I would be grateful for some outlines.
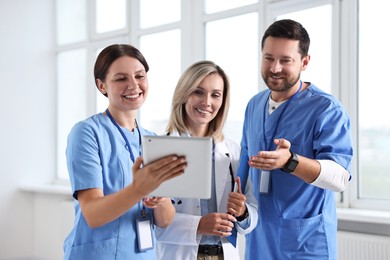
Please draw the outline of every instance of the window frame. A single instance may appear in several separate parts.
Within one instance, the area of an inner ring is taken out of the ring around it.
[[[94,0],[87,1],[87,29],[88,35],[86,41],[55,47],[55,53],[81,47],[87,49],[88,57],[86,72],[87,73],[88,95],[85,105],[88,114],[96,114],[96,90],[91,79],[96,50],[113,43],[130,43],[139,48],[139,39],[145,35],[175,29],[181,29],[181,65],[182,71],[194,61],[203,59],[205,55],[205,23],[216,20],[244,14],[251,12],[258,12],[259,16],[258,33],[259,49],[262,34],[267,25],[273,22],[277,15],[328,4],[332,4],[332,17],[333,21],[332,30],[333,35],[332,46],[332,94],[342,102],[351,118],[351,125],[354,148],[354,157],[352,163],[352,179],[347,190],[340,194],[339,208],[350,209],[363,209],[390,212],[390,201],[371,199],[363,199],[358,197],[358,189],[359,171],[357,161],[359,155],[358,136],[358,56],[358,1],[320,0],[281,0],[277,1],[267,0],[261,0],[257,3],[215,13],[207,14],[203,12],[203,1],[181,0],[181,21],[150,28],[140,29],[139,24],[139,0],[127,0],[127,24],[125,29],[97,35],[94,31],[95,25],[95,14],[96,6]],[[258,79],[258,91],[264,90],[265,86],[259,72]],[[66,181],[58,177],[56,172],[56,179],[61,182]],[[258,67],[262,66],[258,58]]]

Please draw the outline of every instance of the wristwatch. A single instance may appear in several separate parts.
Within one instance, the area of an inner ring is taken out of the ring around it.
[[[297,155],[290,150],[291,156],[287,162],[281,170],[285,172],[290,173],[294,172],[294,171],[299,163],[299,161]]]

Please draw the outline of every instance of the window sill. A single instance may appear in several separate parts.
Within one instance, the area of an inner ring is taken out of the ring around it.
[[[71,188],[69,184],[63,184],[45,183],[47,184],[41,183],[42,184],[36,183],[24,183],[19,186],[19,187],[21,191],[28,192],[43,194],[62,195],[71,196],[72,192],[71,193]]]
[[[369,234],[385,236],[390,236],[390,212],[386,211],[380,211],[359,209],[355,209],[337,208],[338,224],[338,230],[353,232]]]
[[[338,230],[363,233],[390,236],[390,212],[386,211],[380,211],[359,209],[341,208],[337,208],[338,224]],[[33,193],[66,196],[71,196],[71,188],[69,183],[62,182],[60,183],[24,183],[19,186],[21,191]]]
[[[377,211],[373,210],[355,209],[338,208],[337,211],[338,219],[345,221],[364,222],[382,224],[390,224],[390,212],[377,210]]]

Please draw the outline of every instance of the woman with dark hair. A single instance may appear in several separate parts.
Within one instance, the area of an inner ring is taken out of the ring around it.
[[[148,93],[148,84],[147,73],[149,69],[147,62],[139,50],[130,45],[112,45],[105,48],[97,58],[94,70],[95,82],[99,91],[108,98],[109,104],[106,111],[92,116],[76,124],[69,134],[66,152],[68,169],[74,198],[75,216],[74,226],[64,243],[65,259],[155,259],[156,255],[153,244],[154,236],[154,226],[165,227],[170,224],[175,214],[175,210],[169,198],[151,198],[147,196],[163,182],[182,174],[186,165],[185,159],[174,155],[165,157],[150,164],[142,166],[143,161],[141,155],[141,136],[154,134],[139,126],[136,120],[137,110],[143,105]]]

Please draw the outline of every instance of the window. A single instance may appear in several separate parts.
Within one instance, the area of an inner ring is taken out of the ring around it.
[[[151,70],[148,73],[150,91],[146,100],[140,111],[140,124],[147,129],[151,129],[158,134],[164,134],[170,112],[170,106],[174,89],[181,72],[180,61],[180,35],[181,37],[180,30],[176,29],[163,32],[142,36],[140,42],[141,49],[147,60]],[[156,43],[158,43],[158,48],[156,48]]]
[[[258,92],[258,77],[259,69],[258,62],[259,58],[258,31],[258,14],[253,12],[247,14],[220,19],[206,23],[205,39],[206,47],[206,59],[212,60],[218,64],[226,72],[229,77],[231,86],[231,103],[224,133],[239,144],[242,131],[243,116],[245,112],[246,104],[253,95]],[[229,33],[223,34],[219,33],[225,28],[229,28]],[[241,30],[243,25],[245,25],[245,30]]]
[[[387,95],[388,85],[382,77],[377,77],[377,75],[386,75],[387,71],[386,61],[390,55],[387,51],[386,34],[382,25],[389,21],[386,10],[389,10],[390,4],[386,1],[375,0],[369,2],[360,0],[359,3],[358,60],[358,139],[359,146],[358,161],[358,198],[372,202],[376,200],[390,201],[390,171],[388,166],[388,162],[390,157],[390,123],[388,111],[390,111],[390,106]]]
[[[277,16],[277,20],[286,19],[286,18],[295,20],[301,23],[309,33],[311,43],[310,44],[309,54],[311,55],[310,63],[306,70],[301,75],[303,81],[309,81],[326,92],[331,93],[331,81],[332,77],[331,73],[332,55],[332,8],[331,4],[326,4],[315,7],[307,8]],[[319,19],[322,23],[316,23]]]
[[[68,134],[75,123],[96,112],[96,107],[101,107],[106,106],[107,102],[97,90],[94,86],[93,75],[93,63],[100,45],[106,44],[107,39],[94,41],[91,37],[100,38],[108,33],[117,32],[110,36],[112,42],[127,41],[117,36],[122,36],[126,31],[126,13],[120,10],[126,10],[126,1],[122,0],[110,1],[98,0],[93,3],[96,8],[96,21],[92,26],[88,26],[88,14],[87,10],[92,10],[91,1],[81,0],[56,0],[56,32],[57,46],[56,50],[57,56],[57,175],[59,179],[68,179],[65,154],[67,139]],[[111,17],[115,14],[114,18]]]
[[[244,111],[249,98],[265,87],[260,74],[260,43],[263,32],[269,24],[278,19],[291,18],[301,22],[308,31],[312,42],[310,48],[311,60],[307,70],[302,73],[302,79],[310,81],[325,91],[334,95],[344,104],[350,114],[353,131],[354,145],[353,178],[349,188],[338,198],[342,207],[390,209],[390,179],[387,168],[386,159],[390,158],[390,122],[386,113],[390,108],[385,93],[386,84],[380,78],[372,75],[385,75],[386,45],[385,35],[381,26],[387,18],[385,11],[390,5],[385,1],[278,0],[211,0],[195,1],[173,0],[162,1],[158,0],[56,0],[57,58],[57,137],[58,179],[68,179],[65,160],[66,139],[71,127],[77,122],[97,112],[102,112],[107,106],[107,99],[97,91],[93,81],[93,65],[100,50],[111,43],[130,43],[141,50],[150,65],[149,80],[151,91],[138,116],[141,125],[159,134],[163,133],[169,117],[172,94],[181,73],[189,64],[202,59],[213,60],[227,72],[231,81],[232,92],[231,104],[224,134],[239,143]]]
[[[67,169],[64,157],[66,146],[66,137],[74,123],[86,117],[87,116],[86,103],[88,90],[87,89],[86,70],[87,60],[86,50],[83,48],[60,51],[57,56],[57,111],[57,130],[58,140],[57,146],[58,150],[57,155],[57,163],[59,177],[63,177],[67,176]]]
[[[167,0],[163,1],[157,0],[143,0],[139,1],[140,5],[140,28],[148,28],[162,25],[180,21],[181,17],[180,9],[181,7],[180,0]],[[162,13],[161,10],[165,10]]]
[[[258,1],[256,0],[240,0],[242,1],[234,0],[204,0],[205,9],[205,13],[212,13],[219,12],[244,6],[256,3]]]
[[[95,31],[99,34],[118,30],[126,28],[126,0],[96,0],[96,10]]]
[[[86,0],[76,0],[66,1],[56,0],[56,18],[57,44],[59,46],[77,42],[84,41],[87,39],[87,4]]]

